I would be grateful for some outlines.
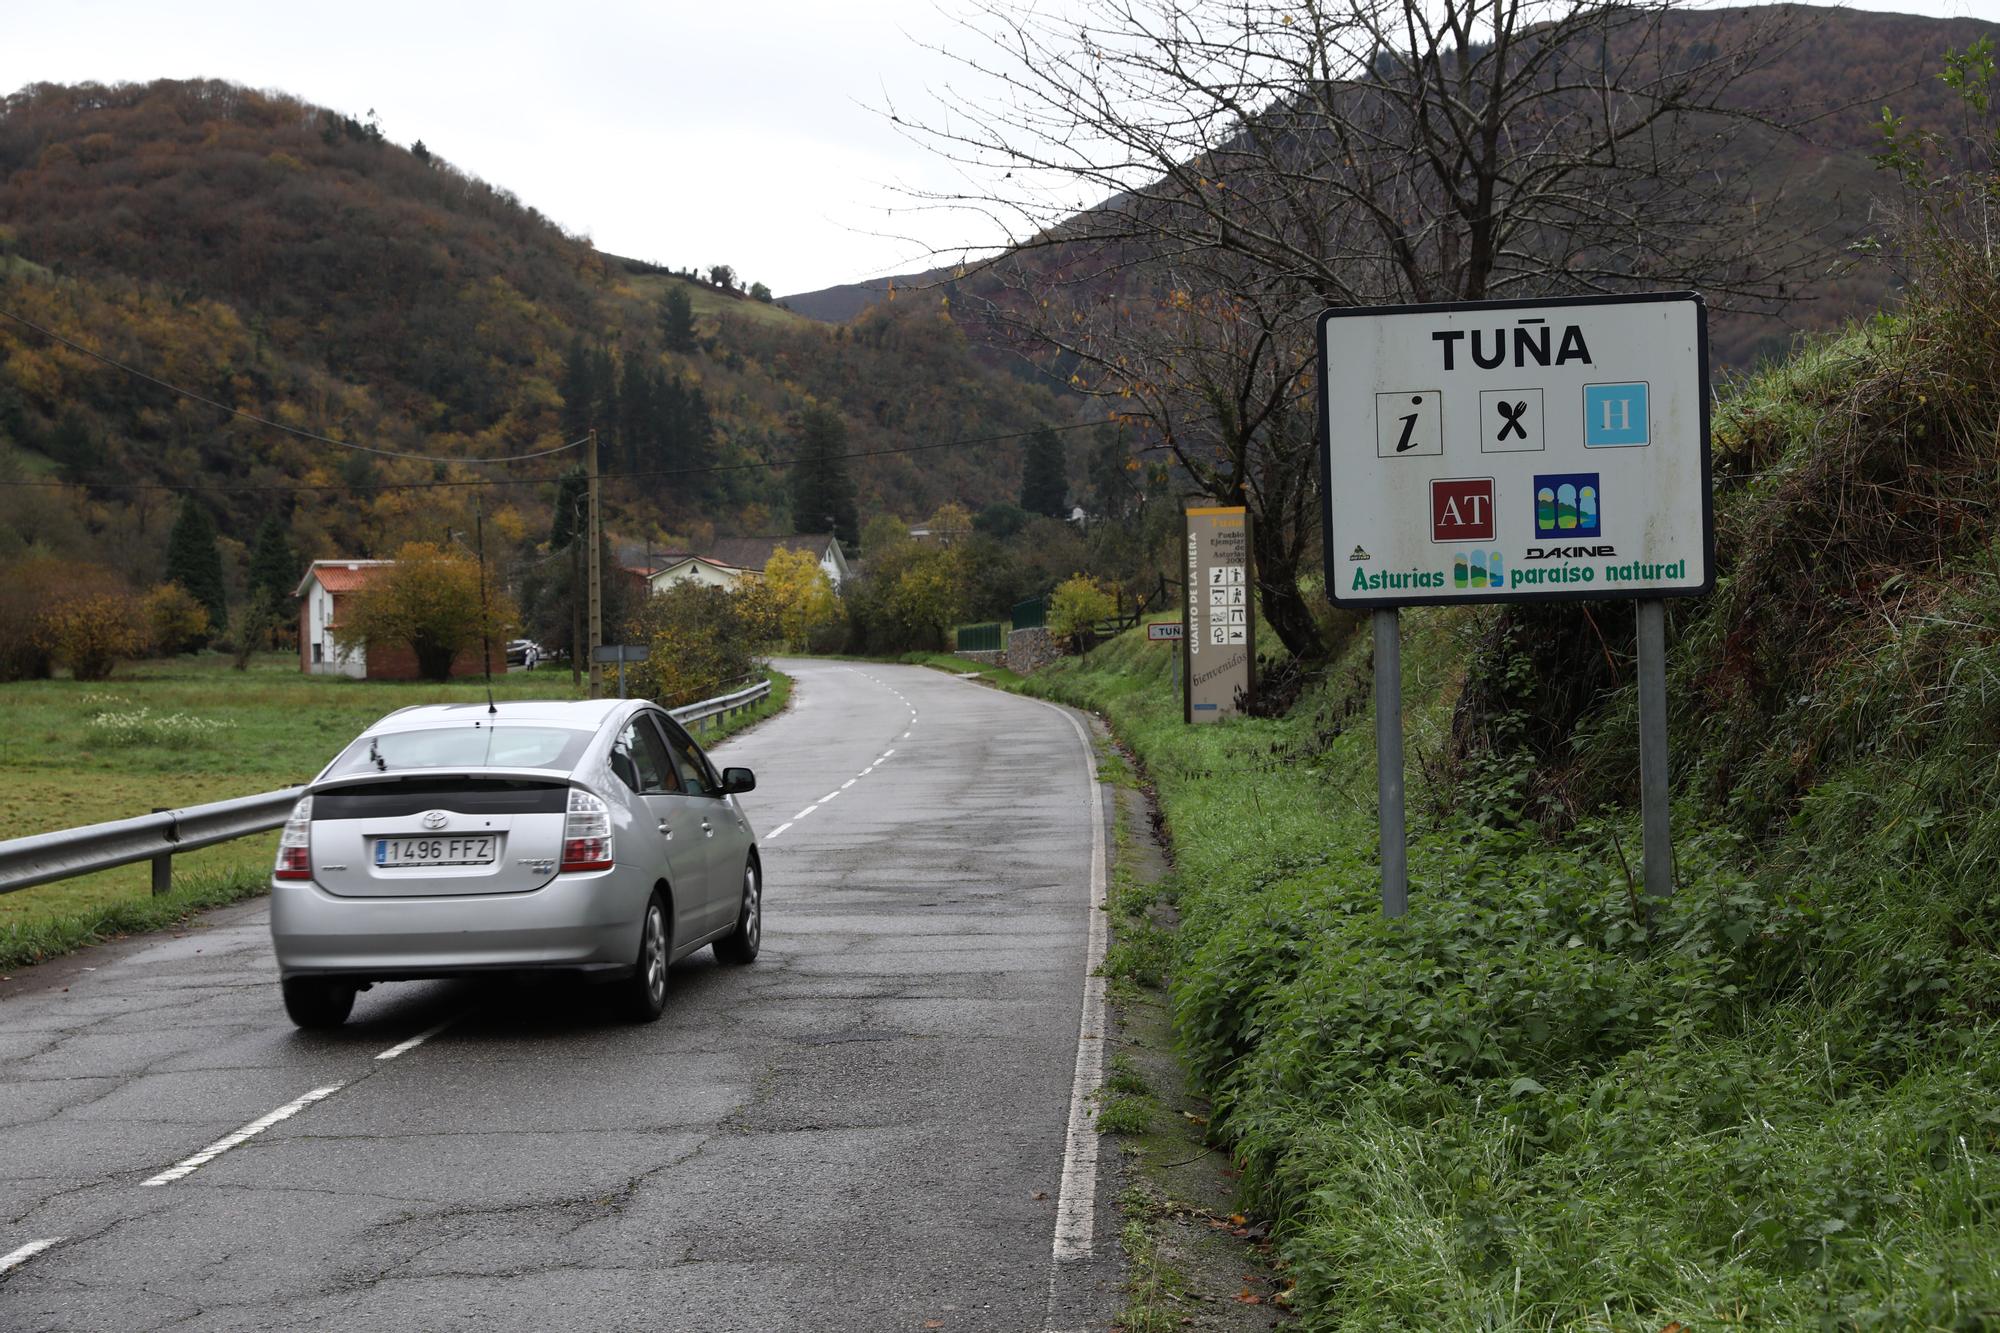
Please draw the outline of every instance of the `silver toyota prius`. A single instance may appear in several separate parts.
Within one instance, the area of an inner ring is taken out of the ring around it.
[[[346,1021],[357,991],[376,982],[530,970],[581,972],[614,984],[621,1008],[638,1021],[657,1019],[664,1007],[669,965],[710,944],[723,963],[750,963],[760,951],[762,882],[754,834],[736,798],[756,785],[748,768],[718,770],[666,712],[642,700],[434,705],[401,709],[371,726],[309,783],[284,829],[273,874],[270,922],[286,1010],[301,1028],[328,1028]]]

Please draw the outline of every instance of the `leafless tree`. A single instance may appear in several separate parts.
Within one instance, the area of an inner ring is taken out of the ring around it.
[[[1808,223],[1761,181],[1756,168],[1812,111],[1782,78],[1783,61],[1808,30],[1789,7],[1703,12],[1680,0],[1235,0],[1084,0],[1052,17],[1044,7],[987,0],[964,23],[981,41],[952,48],[994,93],[945,98],[942,113],[897,122],[984,184],[926,200],[938,208],[975,208],[1005,225],[1014,245],[960,278],[955,311],[975,313],[1057,355],[1075,387],[1121,400],[1208,494],[1253,508],[1264,613],[1293,652],[1311,658],[1321,645],[1298,588],[1302,557],[1317,544],[1311,332],[1325,307],[1493,299],[1694,285],[1720,306],[1764,307],[1795,294],[1801,273],[1825,258]]]

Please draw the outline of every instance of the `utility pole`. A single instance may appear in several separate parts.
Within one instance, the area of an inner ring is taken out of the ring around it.
[[[581,598],[583,587],[583,554],[582,550],[586,497],[576,496],[570,531],[571,595],[569,599],[571,610],[570,663],[572,671],[572,688],[578,688],[582,684],[585,653],[583,635],[583,618]]]
[[[589,434],[587,450],[588,539],[588,620],[590,660],[589,667],[589,697],[593,699],[600,697],[602,685],[602,669],[596,658],[596,650],[602,643],[601,520],[599,505],[600,480],[597,432],[593,428]]]

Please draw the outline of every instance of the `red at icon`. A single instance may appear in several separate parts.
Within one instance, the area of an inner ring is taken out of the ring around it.
[[[1494,503],[1494,481],[1490,478],[1474,479],[1444,479],[1431,481],[1431,518],[1434,543],[1493,540],[1495,536]]]

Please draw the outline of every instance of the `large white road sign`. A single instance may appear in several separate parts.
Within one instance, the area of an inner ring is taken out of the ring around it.
[[[1679,293],[1330,310],[1320,323],[1324,534],[1328,592],[1337,605],[1353,607],[1506,600],[1642,598],[1705,593],[1713,582],[1706,327],[1700,295]]]

